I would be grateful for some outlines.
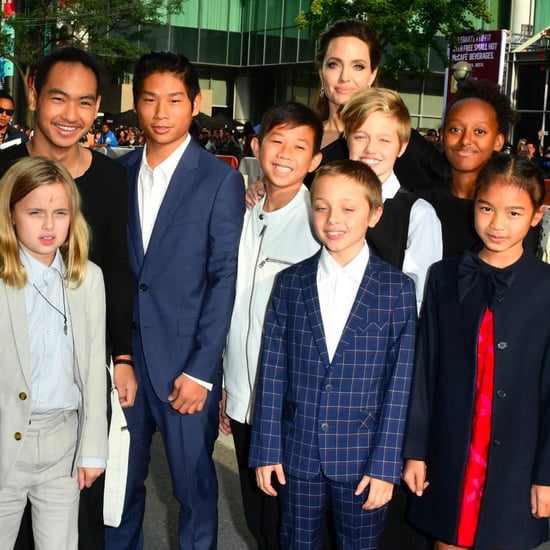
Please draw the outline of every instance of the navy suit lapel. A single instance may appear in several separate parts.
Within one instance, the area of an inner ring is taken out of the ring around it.
[[[364,331],[370,322],[369,318],[374,320],[373,315],[369,315],[369,311],[378,316],[379,311],[378,304],[379,287],[378,272],[378,260],[371,254],[349,316],[333,358],[333,361],[339,361],[343,356],[344,352],[352,347],[354,342],[354,336],[357,331]],[[367,313],[365,317],[365,310]]]
[[[309,262],[303,265],[306,270],[301,279],[304,298],[307,315],[310,323],[314,340],[321,358],[326,368],[330,367],[330,364],[324,331],[321,314],[317,283],[317,272],[320,253],[317,253]]]
[[[142,265],[144,257],[144,252],[141,231],[141,224],[139,215],[138,196],[138,185],[139,169],[141,162],[143,149],[139,153],[135,155],[132,163],[126,165],[128,174],[129,188],[128,230],[128,235],[130,247],[128,248],[134,253],[138,265]]]

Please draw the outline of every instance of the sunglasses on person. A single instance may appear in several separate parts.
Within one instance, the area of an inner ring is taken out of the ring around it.
[[[9,109],[1,108],[0,106],[0,115],[3,115],[5,112],[8,116],[12,116],[14,113],[14,109]]]

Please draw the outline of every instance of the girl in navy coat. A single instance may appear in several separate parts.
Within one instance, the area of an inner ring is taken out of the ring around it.
[[[403,454],[406,461],[403,478],[416,496],[411,504],[410,518],[413,523],[436,538],[436,550],[455,548],[473,548],[480,550],[533,548],[548,539],[548,517],[550,513],[550,335],[550,269],[522,245],[529,228],[538,224],[543,214],[544,182],[540,171],[530,161],[499,154],[485,166],[478,178],[475,201],[475,226],[482,243],[478,250],[438,262],[431,270],[418,332],[417,353]]]

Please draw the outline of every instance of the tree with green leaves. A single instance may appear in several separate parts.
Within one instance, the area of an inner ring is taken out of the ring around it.
[[[453,44],[460,33],[470,30],[476,30],[476,25],[488,23],[492,20],[485,0],[312,0],[309,10],[300,13],[297,19],[297,26],[302,29],[310,27],[314,37],[318,36],[329,24],[337,20],[358,18],[367,21],[376,34],[381,44],[383,53],[383,65],[379,68],[383,75],[396,79],[405,69],[419,75],[428,73],[427,61],[428,47],[432,48],[447,66],[448,60],[445,42]]]
[[[24,8],[3,21],[4,28],[0,35],[0,54],[12,62],[26,92],[33,67],[40,58],[55,48],[65,45],[71,45],[80,47],[101,57],[113,76],[123,73],[129,61],[135,60],[148,49],[140,47],[151,30],[165,23],[170,14],[182,12],[184,0],[27,0],[18,4]]]

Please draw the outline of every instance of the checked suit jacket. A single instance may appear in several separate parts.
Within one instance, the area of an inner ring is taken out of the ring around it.
[[[266,319],[262,365],[256,400],[249,463],[251,467],[282,464],[286,473],[301,479],[311,479],[321,471],[330,479],[338,482],[355,481],[366,475],[394,483],[398,483],[401,472],[401,451],[413,365],[416,312],[414,283],[400,271],[380,259],[371,252],[363,278],[333,359],[329,360],[322,322],[316,279],[320,253],[283,271],[277,279]]]

